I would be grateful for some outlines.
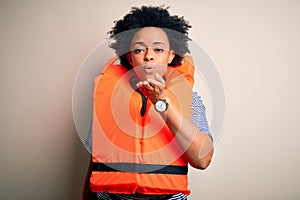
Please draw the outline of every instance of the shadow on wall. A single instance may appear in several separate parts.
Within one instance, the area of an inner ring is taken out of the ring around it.
[[[83,190],[89,163],[91,154],[86,150],[79,137],[75,131],[74,135],[75,139],[74,143],[73,152],[72,158],[70,164],[71,164],[70,169],[70,176],[70,192],[69,197],[70,195],[70,200],[81,200],[82,198],[82,194]]]

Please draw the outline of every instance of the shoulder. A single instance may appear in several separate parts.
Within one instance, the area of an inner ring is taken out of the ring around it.
[[[204,106],[201,96],[199,96],[197,92],[193,92],[192,95],[192,106],[203,107],[201,106],[205,107]]]

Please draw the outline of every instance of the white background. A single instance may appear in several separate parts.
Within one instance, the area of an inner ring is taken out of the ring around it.
[[[192,192],[190,199],[195,200],[207,199],[211,200],[286,199],[293,200],[300,199],[300,169],[299,143],[300,138],[299,119],[299,75],[300,29],[299,25],[300,15],[300,0],[231,0],[191,1],[187,0],[161,1],[118,1],[80,0],[43,1],[1,0],[0,5],[0,131],[0,199],[34,199],[53,200],[80,199],[88,163],[89,155],[82,145],[76,132],[72,116],[72,89],[76,74],[83,60],[94,47],[105,39],[115,20],[119,19],[129,11],[131,6],[165,4],[170,6],[170,13],[185,16],[193,26],[189,36],[205,50],[214,62],[223,81],[226,97],[226,118],[221,136],[216,144],[214,157],[210,167],[204,171],[190,170],[190,185]],[[211,107],[208,101],[208,113]]]

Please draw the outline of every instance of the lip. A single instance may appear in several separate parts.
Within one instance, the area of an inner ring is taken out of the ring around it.
[[[145,72],[147,73],[151,73],[155,70],[155,66],[153,65],[144,65],[143,67]]]

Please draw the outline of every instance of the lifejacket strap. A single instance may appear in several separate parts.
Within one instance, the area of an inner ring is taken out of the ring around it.
[[[188,171],[188,167],[186,166],[163,165],[151,164],[128,163],[121,162],[115,163],[100,163],[92,162],[92,171],[113,172],[133,172],[140,173],[161,174],[169,174],[186,175]]]

